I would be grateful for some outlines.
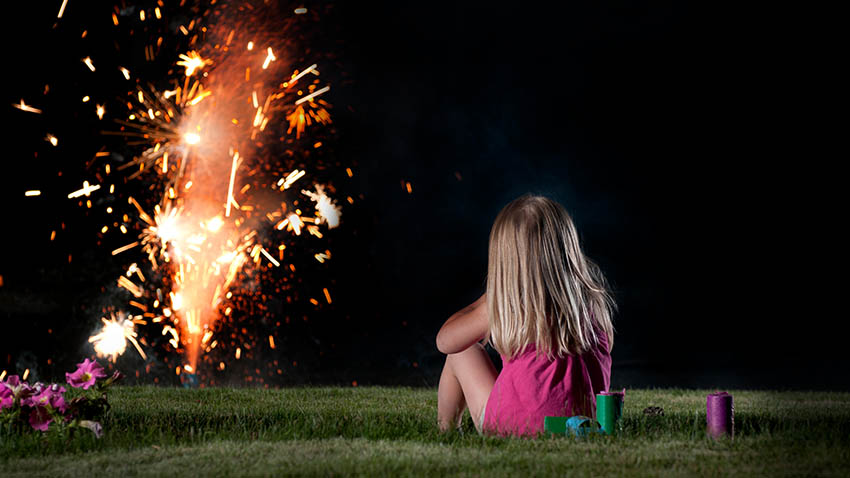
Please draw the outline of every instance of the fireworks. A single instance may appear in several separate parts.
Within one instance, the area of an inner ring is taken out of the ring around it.
[[[191,51],[186,54],[180,54],[179,57],[183,60],[176,63],[179,66],[185,66],[185,76],[190,77],[198,70],[208,65],[212,65],[212,61],[208,59],[204,59],[195,51]]]
[[[165,339],[170,350],[181,354],[185,363],[171,370],[198,373],[203,355],[221,345],[217,335],[226,327],[218,319],[231,316],[246,269],[279,268],[294,273],[295,265],[284,266],[285,243],[309,235],[315,242],[323,237],[323,230],[338,227],[342,210],[330,196],[335,190],[329,182],[293,188],[294,183],[307,181],[308,163],[325,168],[320,160],[296,160],[300,149],[319,148],[323,141],[300,140],[312,127],[332,124],[326,98],[331,87],[320,80],[318,63],[307,62],[305,69],[291,63],[291,43],[263,34],[249,22],[237,22],[242,7],[222,6],[224,13],[213,10],[197,12],[176,27],[167,21],[165,9],[139,10],[137,22],[161,22],[156,34],[172,35],[169,45],[181,45],[179,52],[162,48],[162,35],[144,49],[145,60],[168,62],[168,76],[141,81],[123,66],[111,66],[100,54],[97,69],[90,55],[81,59],[93,75],[108,75],[131,88],[119,102],[94,103],[97,118],[116,126],[104,128],[103,134],[119,143],[111,147],[134,152],[131,160],[102,149],[95,155],[97,184],[86,182],[66,197],[83,201],[91,208],[92,200],[109,203],[107,213],[122,219],[104,224],[100,235],[119,234],[122,242],[110,247],[111,255],[136,261],[114,282],[128,297],[128,304],[144,314],[103,320],[103,329],[89,339],[98,355],[115,361],[131,344],[144,359],[146,355],[136,337],[148,333]],[[235,333],[221,335],[237,360],[251,349],[249,342],[237,343]],[[332,253],[323,245],[310,254],[321,264],[330,259]],[[12,106],[30,113],[43,113],[22,101]],[[124,10],[111,18],[116,27],[123,23]],[[136,190],[133,196],[123,195],[122,187]],[[224,362],[211,362],[219,371],[225,369]],[[330,305],[330,291],[319,286]],[[46,139],[56,146],[58,139],[50,134]],[[120,172],[121,180],[103,178]],[[84,102],[97,99],[98,95],[85,96]],[[122,237],[136,228],[137,236]],[[274,338],[268,335],[268,343],[275,348]]]
[[[134,346],[143,359],[147,357],[137,342],[137,334],[135,330],[136,323],[145,324],[145,321],[140,318],[130,319],[123,318],[118,320],[113,316],[108,320],[102,317],[103,327],[99,333],[89,338],[89,342],[93,343],[95,351],[98,357],[109,357],[111,361],[115,362],[117,356],[124,353],[128,340]]]

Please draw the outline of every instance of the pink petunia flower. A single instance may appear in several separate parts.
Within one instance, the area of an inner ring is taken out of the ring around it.
[[[36,430],[43,431],[47,431],[50,423],[52,422],[52,418],[49,413],[46,407],[40,406],[34,406],[29,414],[29,424]]]
[[[63,412],[63,414],[66,410],[66,404],[64,398],[64,394],[66,391],[65,387],[63,387],[57,384],[52,384],[50,387],[51,392],[53,394],[50,401],[52,407]]]
[[[9,408],[13,406],[14,402],[14,396],[9,388],[5,386],[5,382],[0,382],[0,409]]]
[[[30,398],[28,405],[32,407],[44,407],[49,406],[64,413],[67,407],[64,398],[65,388],[60,386],[57,384],[50,385],[52,386],[42,388],[42,392]]]
[[[0,387],[5,388],[11,392],[12,403],[25,400],[33,394],[33,391],[27,382],[21,382],[18,375],[12,375],[7,378],[5,382],[0,382]]]
[[[72,373],[66,373],[66,377],[67,383],[73,387],[87,389],[94,385],[97,379],[105,377],[106,375],[102,367],[95,361],[86,358],[85,360],[78,365],[78,369]]]

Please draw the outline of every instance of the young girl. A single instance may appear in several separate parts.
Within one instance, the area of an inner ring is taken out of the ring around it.
[[[451,316],[437,334],[437,348],[447,355],[438,390],[438,417],[440,429],[447,430],[459,426],[464,409],[468,407],[474,423],[479,432],[503,435],[532,435],[542,431],[544,416],[595,416],[595,393],[607,390],[610,384],[611,350],[613,343],[612,311],[614,304],[602,273],[582,252],[573,220],[561,205],[544,197],[527,195],[510,202],[497,216],[490,235],[487,292],[474,303]],[[492,345],[501,356],[504,368],[498,373],[482,345],[481,340]]]

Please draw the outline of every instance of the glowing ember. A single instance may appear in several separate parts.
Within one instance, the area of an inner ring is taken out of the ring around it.
[[[94,72],[96,71],[92,61],[90,57],[87,57],[82,60],[91,71]]]
[[[13,103],[12,106],[23,111],[30,112],[38,114],[42,114],[42,110],[38,109],[26,104],[25,103],[23,99],[21,99],[20,104],[17,104]]]

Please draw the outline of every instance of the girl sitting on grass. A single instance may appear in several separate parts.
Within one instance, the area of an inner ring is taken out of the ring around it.
[[[570,216],[561,205],[545,197],[527,195],[510,202],[498,215],[490,233],[487,292],[472,304],[451,316],[440,329],[436,340],[438,349],[447,355],[438,388],[438,418],[440,429],[444,431],[460,426],[464,410],[468,407],[478,432],[503,435],[533,435],[543,431],[544,416],[595,416],[595,394],[609,388],[613,337],[612,312],[614,304],[601,271],[581,250],[576,229]],[[501,373],[497,372],[482,344],[481,340],[492,345],[501,356],[503,367]]]

